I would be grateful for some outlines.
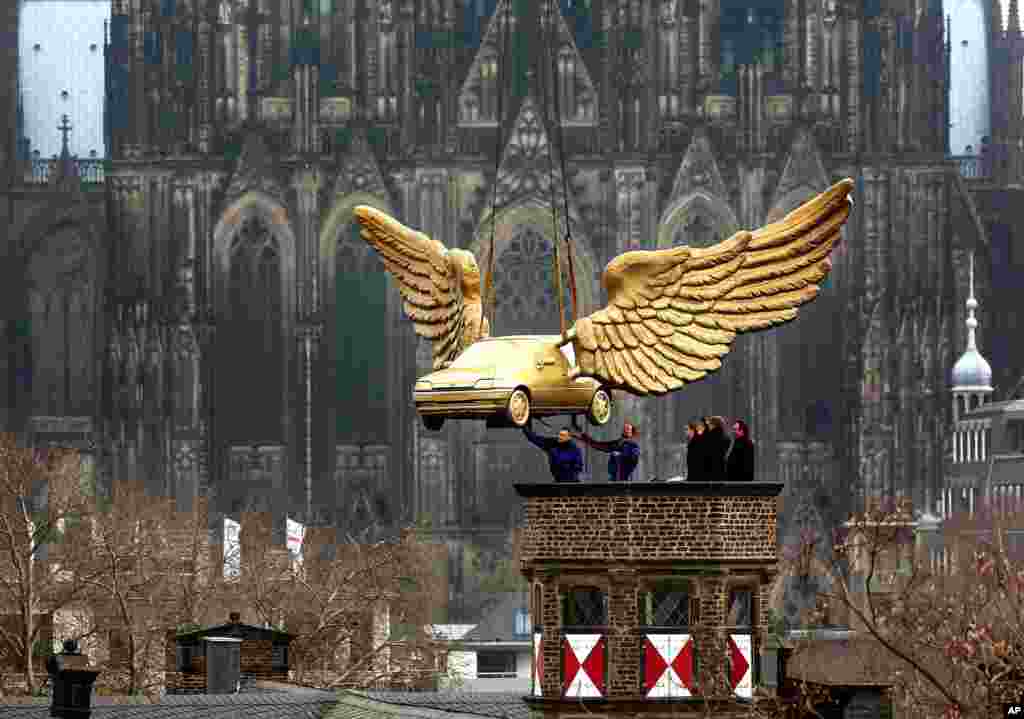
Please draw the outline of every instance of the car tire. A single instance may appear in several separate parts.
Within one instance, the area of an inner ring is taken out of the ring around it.
[[[506,415],[509,421],[516,427],[523,427],[527,425],[530,419],[531,409],[529,394],[525,388],[520,387],[514,390],[509,397],[506,407]]]
[[[590,404],[587,414],[588,421],[591,425],[598,426],[604,426],[610,421],[612,413],[613,405],[611,394],[607,389],[602,387],[595,391]]]
[[[430,431],[437,431],[441,430],[445,422],[445,418],[440,416],[432,415],[423,415],[421,418],[425,428]]]

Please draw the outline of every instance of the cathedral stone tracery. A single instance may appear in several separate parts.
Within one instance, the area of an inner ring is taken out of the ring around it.
[[[214,512],[236,513],[250,501],[300,519],[336,523],[342,536],[368,537],[414,520],[428,525],[452,547],[453,595],[472,592],[460,548],[476,543],[504,552],[513,482],[546,475],[543,459],[514,432],[461,421],[428,433],[413,412],[409,388],[429,366],[429,352],[402,315],[400,295],[351,222],[355,204],[372,204],[449,246],[472,249],[485,268],[494,237],[497,301],[493,334],[559,332],[551,253],[557,241],[564,269],[570,228],[581,315],[602,306],[601,269],[620,252],[686,243],[699,248],[776,219],[841,177],[856,177],[855,203],[830,280],[798,320],[761,337],[740,336],[720,372],[670,398],[620,402],[608,434],[629,417],[641,425],[643,476],[670,477],[681,472],[683,424],[695,415],[716,414],[751,419],[761,475],[833,495],[837,507],[851,496],[897,489],[920,500],[935,495],[942,454],[916,448],[938,444],[944,432],[949,346],[962,346],[963,257],[973,250],[993,267],[1008,262],[988,246],[991,227],[1009,247],[1022,203],[1006,199],[1024,170],[1020,21],[993,19],[984,9],[986,157],[959,159],[962,179],[946,155],[964,106],[948,107],[945,64],[948,55],[955,100],[965,92],[955,21],[952,47],[938,3],[870,3],[716,0],[676,2],[457,0],[273,0],[168,2],[166,16],[114,1],[109,53],[109,161],[102,184],[65,177],[59,186],[34,181],[59,167],[22,156],[10,178],[18,187],[0,207],[6,257],[17,257],[18,278],[0,285],[20,314],[1,328],[9,338],[1,417],[12,429],[73,427],[101,442],[96,471],[121,478],[143,473],[166,492],[209,492]],[[475,600],[465,598],[450,619],[477,621]],[[0,157],[19,157],[13,140],[0,142]]]

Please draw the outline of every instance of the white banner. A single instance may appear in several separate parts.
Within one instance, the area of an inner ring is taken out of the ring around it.
[[[240,524],[228,518],[224,518],[223,523],[223,545],[224,561],[223,576],[226,578],[240,576],[241,557],[240,536]]]
[[[302,560],[302,546],[304,539],[305,529],[304,525],[289,518],[286,522],[287,528],[287,546],[291,560],[296,563],[301,564]]]

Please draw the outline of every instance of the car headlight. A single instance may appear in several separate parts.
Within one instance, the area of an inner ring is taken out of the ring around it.
[[[414,390],[417,391],[427,391],[432,390],[432,383],[428,381],[420,380],[415,383]]]
[[[481,379],[477,381],[474,386],[475,389],[494,389],[494,379]]]

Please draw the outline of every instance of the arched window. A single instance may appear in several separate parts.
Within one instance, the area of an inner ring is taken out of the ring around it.
[[[556,333],[560,331],[557,298],[554,285],[553,251],[551,242],[533,228],[521,230],[498,254],[495,266],[496,326],[491,330],[494,336],[520,334]],[[570,294],[567,281],[563,280],[564,308],[570,308]],[[563,271],[565,258],[563,253]]]
[[[48,415],[92,415],[93,382],[95,289],[89,245],[79,230],[71,225],[64,225],[42,240],[31,256],[28,267],[28,297],[31,339],[31,383],[32,413]]]
[[[381,262],[360,237],[358,224],[353,222],[341,231],[345,235],[338,241],[335,297],[333,371],[335,379],[336,436],[338,440],[351,442],[368,441],[382,442],[389,428],[387,400],[387,338],[389,329],[387,322],[387,278]]]
[[[226,403],[218,409],[225,418],[224,428],[232,441],[281,442],[281,421],[283,409],[283,374],[284,348],[280,251],[276,240],[265,221],[254,215],[243,222],[232,244],[229,284],[229,323],[225,330],[225,345],[228,358],[223,366],[228,368],[221,380],[227,392]],[[254,374],[246,369],[253,367],[253,358],[259,358],[258,371],[259,392],[253,392]]]
[[[990,135],[989,48],[984,9],[981,0],[951,0],[947,7],[951,30],[950,85],[949,96],[950,110],[949,153],[953,155],[973,154],[982,145],[982,138]],[[966,150],[969,145],[973,151]]]

